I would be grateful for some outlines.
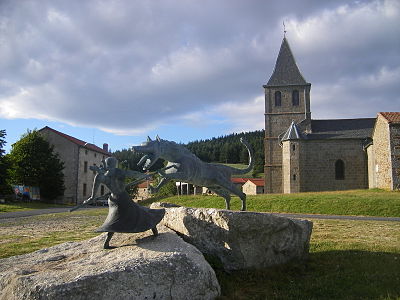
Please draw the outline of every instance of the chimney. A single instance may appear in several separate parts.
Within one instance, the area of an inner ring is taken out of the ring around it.
[[[107,152],[108,152],[108,144],[107,143],[103,143],[103,150]]]

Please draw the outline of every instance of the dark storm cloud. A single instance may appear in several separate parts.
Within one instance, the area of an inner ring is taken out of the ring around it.
[[[143,131],[179,120],[185,120],[196,123],[196,118],[210,122],[222,115],[232,130],[262,128],[263,110],[262,87],[271,75],[282,38],[282,21],[286,22],[287,36],[304,77],[313,84],[312,110],[317,117],[335,117],[368,116],[382,110],[399,110],[400,106],[398,83],[392,78],[399,78],[400,67],[399,20],[400,9],[397,1],[348,2],[344,1],[283,1],[273,4],[269,1],[165,1],[3,1],[0,5],[0,117],[11,118],[26,117],[26,110],[32,117],[94,127],[121,134],[126,134]],[[242,120],[249,120],[247,127]],[[340,106],[346,106],[345,114]]]

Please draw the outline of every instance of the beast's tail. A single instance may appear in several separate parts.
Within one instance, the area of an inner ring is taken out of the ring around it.
[[[248,151],[249,157],[249,162],[248,166],[244,169],[241,169],[233,168],[233,174],[239,175],[240,174],[245,174],[249,172],[253,169],[254,165],[253,152],[253,150],[249,143],[242,137],[241,136],[240,140],[242,144],[244,144]]]

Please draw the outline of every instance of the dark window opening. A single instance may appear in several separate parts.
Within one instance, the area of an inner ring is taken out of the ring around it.
[[[95,152],[94,156],[97,157],[97,154]]]
[[[345,166],[343,161],[339,159],[339,160],[336,161],[335,166],[335,179],[338,180],[344,180],[345,176]]]
[[[84,171],[86,174],[88,167],[88,162],[86,161],[84,161]]]
[[[105,195],[104,194],[104,185],[101,185],[101,196]]]
[[[292,93],[292,105],[294,106],[298,106],[299,104],[299,92],[298,90],[294,90]]]
[[[86,196],[87,190],[87,185],[85,182],[83,185],[83,196]]]
[[[296,174],[293,174],[293,181],[297,180],[296,179]]]
[[[296,146],[293,144],[292,146],[292,150],[295,151],[296,150]]]
[[[280,91],[276,91],[275,94],[275,106],[281,106],[281,93]]]

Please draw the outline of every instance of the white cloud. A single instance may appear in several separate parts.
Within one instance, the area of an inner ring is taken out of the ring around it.
[[[181,121],[199,127],[206,123],[225,127],[227,132],[264,128],[263,86],[271,74],[282,37],[282,21],[285,20],[289,42],[305,78],[313,84],[311,109],[317,113],[339,117],[344,114],[350,117],[377,111],[383,106],[398,110],[399,102],[398,71],[400,67],[400,7],[399,1],[363,1],[351,3],[347,1],[282,1],[273,4],[262,0],[240,1],[185,1],[169,0],[158,2],[92,0],[83,2],[65,1],[28,1],[18,2],[8,0],[0,2],[0,118],[40,118],[74,125],[100,128],[105,131],[123,135],[138,134]],[[346,103],[348,98],[355,108],[342,113],[340,108],[332,107],[330,103]]]

